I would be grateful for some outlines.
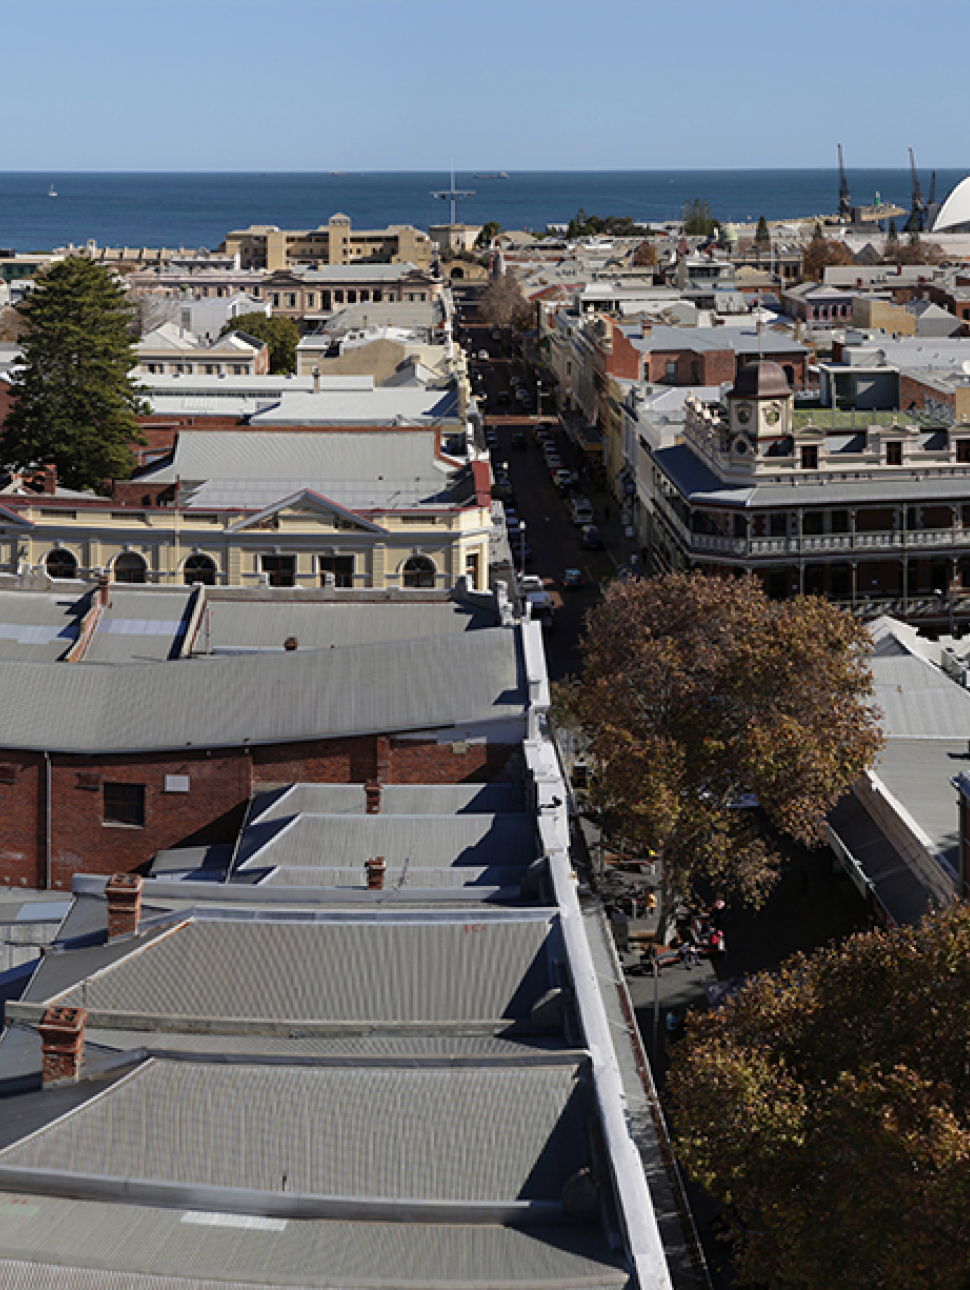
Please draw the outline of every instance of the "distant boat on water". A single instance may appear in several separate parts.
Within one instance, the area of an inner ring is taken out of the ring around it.
[[[473,176],[474,180],[493,179],[509,179],[509,176],[507,172],[490,172],[486,173],[480,173]]]
[[[57,193],[53,182],[50,186],[48,194],[49,197],[57,197]]]

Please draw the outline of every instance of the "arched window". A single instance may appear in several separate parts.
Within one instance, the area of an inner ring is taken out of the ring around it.
[[[121,554],[115,559],[112,570],[114,581],[121,583],[146,583],[146,563],[142,556],[136,553],[126,552]]]
[[[192,585],[202,583],[208,585],[216,585],[216,566],[214,560],[206,554],[193,554],[187,558],[183,566],[183,574],[185,585]]]
[[[73,579],[77,577],[77,560],[73,553],[66,549],[55,548],[48,553],[45,560],[46,572],[51,579]]]
[[[403,586],[407,588],[433,588],[435,584],[435,564],[426,556],[412,556],[405,562],[402,572]]]

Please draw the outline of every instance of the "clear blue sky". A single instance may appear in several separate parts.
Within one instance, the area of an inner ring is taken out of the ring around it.
[[[422,170],[545,169],[831,167],[839,141],[852,168],[908,165],[906,147],[913,146],[920,166],[970,166],[962,99],[970,17],[969,0],[935,0],[921,7],[895,0],[543,0],[32,0],[2,5],[3,170]]]

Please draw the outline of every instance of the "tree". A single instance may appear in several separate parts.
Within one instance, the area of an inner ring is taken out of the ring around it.
[[[486,248],[489,247],[492,241],[501,231],[501,225],[495,221],[487,221],[481,228],[476,239],[475,245]]]
[[[526,330],[532,325],[532,312],[519,283],[515,277],[506,273],[492,279],[479,301],[479,316],[490,326],[513,329]]]
[[[771,243],[771,238],[770,229],[763,214],[759,218],[754,238],[755,245],[759,250],[770,249]]]
[[[717,233],[720,227],[719,222],[712,216],[709,201],[696,198],[692,202],[688,201],[684,206],[682,215],[683,225],[683,234],[688,235],[711,236]]]
[[[296,349],[300,338],[299,328],[291,319],[278,316],[268,316],[261,312],[252,312],[236,316],[223,327],[220,336],[233,331],[240,331],[258,340],[264,341],[269,345],[270,371],[274,374],[288,374],[296,371],[297,363]]]
[[[816,222],[813,236],[803,255],[803,275],[806,280],[820,281],[825,267],[853,264],[853,254],[844,243],[832,241],[825,238],[820,224]]]
[[[777,973],[755,977],[724,1007],[692,1022],[674,1057],[667,1090],[681,1157],[694,1177],[723,1202],[742,1280],[781,1290],[948,1290],[970,1284],[970,1063],[970,911],[964,904],[929,916],[916,928],[863,934],[809,957],[798,956]]]
[[[661,931],[666,932],[677,899],[690,898],[699,885],[758,904],[772,887],[779,863],[755,812],[740,805],[753,793],[771,826],[805,845],[820,841],[822,821],[844,790],[869,767],[881,741],[871,696],[872,680],[865,653],[869,637],[855,619],[817,596],[770,601],[757,578],[712,578],[696,573],[614,582],[588,618],[581,644],[585,667],[582,678],[559,693],[561,708],[588,738],[602,804],[617,817],[620,834],[646,851],[662,852]]]
[[[142,406],[130,374],[137,361],[128,333],[131,310],[123,289],[108,271],[83,257],[71,257],[53,264],[18,311],[27,326],[23,337],[24,365],[12,382],[12,407],[4,425],[1,448],[4,465],[17,469],[54,462],[61,481],[69,487],[102,489],[105,480],[129,477],[135,461],[129,445],[144,442],[136,417]]]

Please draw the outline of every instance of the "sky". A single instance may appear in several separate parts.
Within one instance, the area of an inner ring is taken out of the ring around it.
[[[921,168],[970,165],[960,96],[970,24],[968,0],[936,0],[918,7],[902,0],[666,0],[246,0],[9,0],[3,7],[3,170],[293,171],[320,170],[550,170],[832,167],[838,142],[851,168],[906,166],[911,145]]]

